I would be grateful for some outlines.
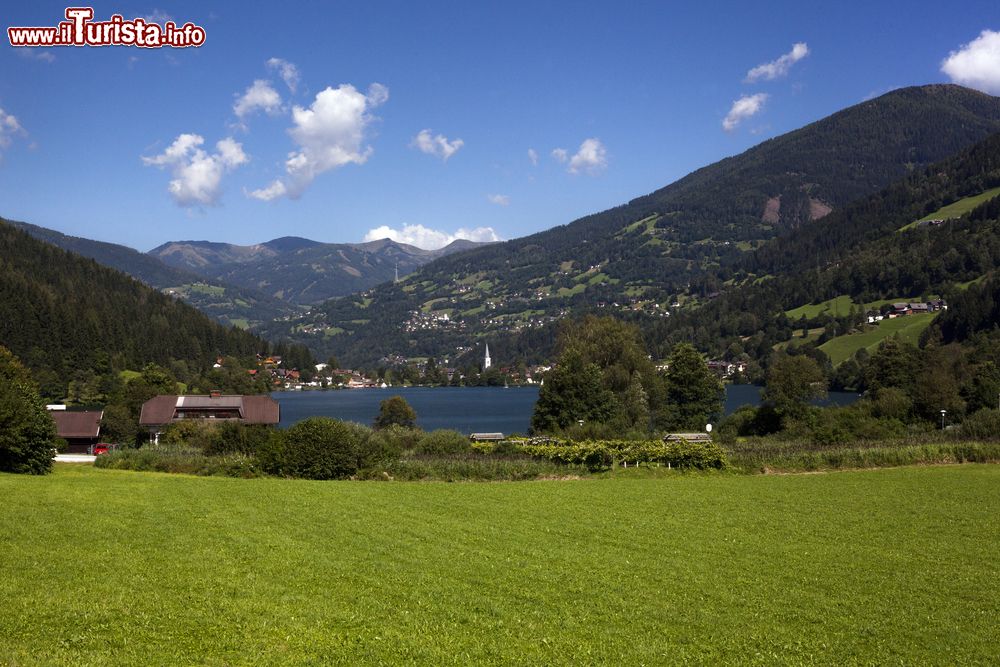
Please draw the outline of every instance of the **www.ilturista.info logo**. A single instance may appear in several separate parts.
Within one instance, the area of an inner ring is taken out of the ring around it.
[[[66,21],[60,21],[56,27],[9,27],[7,31],[10,44],[14,47],[97,46],[132,46],[144,48],[154,48],[167,47],[180,48],[201,46],[205,42],[206,32],[204,28],[189,22],[180,27],[172,20],[166,21],[163,25],[140,18],[125,20],[122,15],[114,14],[108,21],[93,21],[94,11],[92,7],[68,7],[65,11]]]

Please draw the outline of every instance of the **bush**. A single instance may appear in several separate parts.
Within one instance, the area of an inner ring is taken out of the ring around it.
[[[962,423],[960,429],[961,435],[966,437],[987,440],[993,440],[1000,439],[1000,411],[993,409],[981,409],[966,418]]]
[[[881,387],[876,390],[875,395],[871,402],[871,408],[874,416],[900,420],[906,419],[912,413],[913,402],[903,390],[895,387]]]
[[[420,438],[415,449],[415,453],[433,455],[451,455],[467,453],[472,451],[471,443],[468,437],[456,431],[440,429],[425,434]]]
[[[527,454],[566,464],[583,465],[592,471],[610,467],[617,461],[644,463],[657,463],[675,468],[720,469],[727,467],[726,455],[720,446],[713,442],[690,442],[682,440],[668,443],[658,440],[635,441],[615,440],[572,442],[549,439],[545,442],[520,441],[519,449]]]
[[[181,447],[179,446],[192,447],[202,450],[210,449],[212,442],[216,435],[216,430],[220,423],[197,419],[191,419],[176,422],[168,425],[160,435],[159,442],[163,445]]]
[[[233,421],[227,421],[218,425],[205,444],[204,451],[208,455],[237,454],[253,455],[275,435],[275,431],[270,427],[262,425],[248,425]]]
[[[359,467],[363,469],[375,467],[384,467],[394,461],[398,460],[404,451],[415,449],[422,434],[419,430],[406,428],[396,425],[392,425],[386,428],[372,432],[368,438],[362,443],[359,455]]]
[[[221,456],[206,456],[201,449],[175,445],[153,445],[137,449],[127,449],[119,450],[97,457],[94,466],[100,468],[187,474],[206,476],[210,475],[246,478],[260,476],[261,470],[256,460],[252,457],[241,454],[232,454]]]
[[[359,457],[363,444],[369,437],[371,431],[364,426],[323,417],[315,417],[301,421],[263,445],[259,452],[260,464],[267,473],[311,479],[345,479],[355,474],[359,467]]]

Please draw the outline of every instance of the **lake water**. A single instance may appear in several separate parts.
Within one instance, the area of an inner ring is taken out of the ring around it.
[[[399,388],[280,392],[271,393],[281,406],[281,427],[287,427],[310,416],[326,416],[370,425],[378,413],[381,401],[395,395],[401,396],[416,410],[418,426],[426,430],[446,428],[466,433],[481,432],[526,433],[538,394],[538,387],[476,387],[458,388],[403,387]],[[744,404],[759,405],[761,388],[751,385],[727,385],[724,409],[727,415]],[[823,405],[847,405],[858,398],[855,393],[832,392]]]

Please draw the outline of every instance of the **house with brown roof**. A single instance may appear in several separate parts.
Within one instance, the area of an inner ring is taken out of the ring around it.
[[[67,453],[90,453],[90,448],[99,442],[101,422],[103,415],[103,411],[70,411],[61,410],[50,412],[56,427],[58,437],[68,441]]]
[[[280,420],[280,408],[278,403],[268,395],[224,395],[214,392],[209,395],[159,395],[145,402],[142,407],[139,420],[140,426],[147,428],[151,439],[156,442],[160,433],[170,424],[186,420],[199,419],[217,421],[237,421],[250,425],[277,425]]]

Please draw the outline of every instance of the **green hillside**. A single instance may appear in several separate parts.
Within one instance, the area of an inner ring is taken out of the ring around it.
[[[155,257],[121,245],[71,236],[52,230],[22,222],[5,221],[38,239],[79,255],[90,258],[105,266],[121,271],[150,286],[183,299],[203,312],[226,325],[241,324],[256,325],[296,313],[297,309],[288,304],[250,288],[242,288],[223,282],[209,279],[192,272],[169,266]]]
[[[864,348],[871,352],[884,340],[889,337],[898,337],[900,341],[915,345],[919,342],[920,336],[936,317],[934,313],[917,314],[891,319],[885,319],[874,326],[868,331],[839,336],[828,341],[818,347],[830,358],[831,363],[835,366],[851,357],[859,350]]]
[[[703,305],[728,286],[747,252],[786,230],[809,226],[811,218],[871,193],[1000,130],[1000,99],[955,86],[929,86],[899,90],[850,108],[697,171],[663,189],[620,206],[535,235],[438,259],[419,270],[402,285],[384,284],[358,296],[334,300],[314,310],[306,320],[317,330],[335,325],[346,332],[333,338],[297,336],[322,355],[332,352],[352,363],[376,363],[388,355],[452,357],[484,338],[496,341],[503,353],[544,356],[552,340],[549,326],[568,314],[595,311],[632,318],[662,319],[675,301]],[[463,314],[446,325],[422,319],[413,313],[449,310]],[[298,325],[277,323],[267,333],[279,337]],[[524,320],[525,312],[540,310],[544,313]]]
[[[181,361],[193,371],[209,368],[220,354],[247,358],[267,349],[267,343],[251,334],[218,324],[191,306],[162,293],[115,270],[43,242],[6,223],[0,222],[0,341],[31,368],[38,381],[58,399],[69,382],[79,377],[89,379],[97,374],[115,377],[120,370],[141,368],[149,362],[168,366],[173,361]]]
[[[921,227],[904,234],[896,233],[900,226],[940,207],[940,201],[956,201],[1000,186],[1000,134],[996,134],[965,151],[828,216],[825,220],[807,224],[748,255],[720,296],[695,308],[681,308],[669,318],[646,323],[647,337],[661,357],[677,342],[691,342],[713,357],[746,358],[765,364],[775,347],[801,346],[801,329],[822,330],[811,338],[838,363],[858,349],[871,347],[896,327],[915,326],[901,333],[915,343],[926,326],[918,320],[897,320],[869,333],[830,341],[843,332],[863,330],[866,312],[887,303],[939,296],[950,304],[961,297],[967,305],[950,309],[931,324],[933,337],[944,331],[951,340],[969,341],[976,332],[989,332],[990,277],[1000,264],[1000,198],[985,201],[946,227]]]
[[[942,207],[918,220],[904,226],[901,230],[911,229],[925,222],[933,220],[949,220],[961,217],[982,204],[1000,195],[1000,187],[985,191],[979,194],[966,197]]]

